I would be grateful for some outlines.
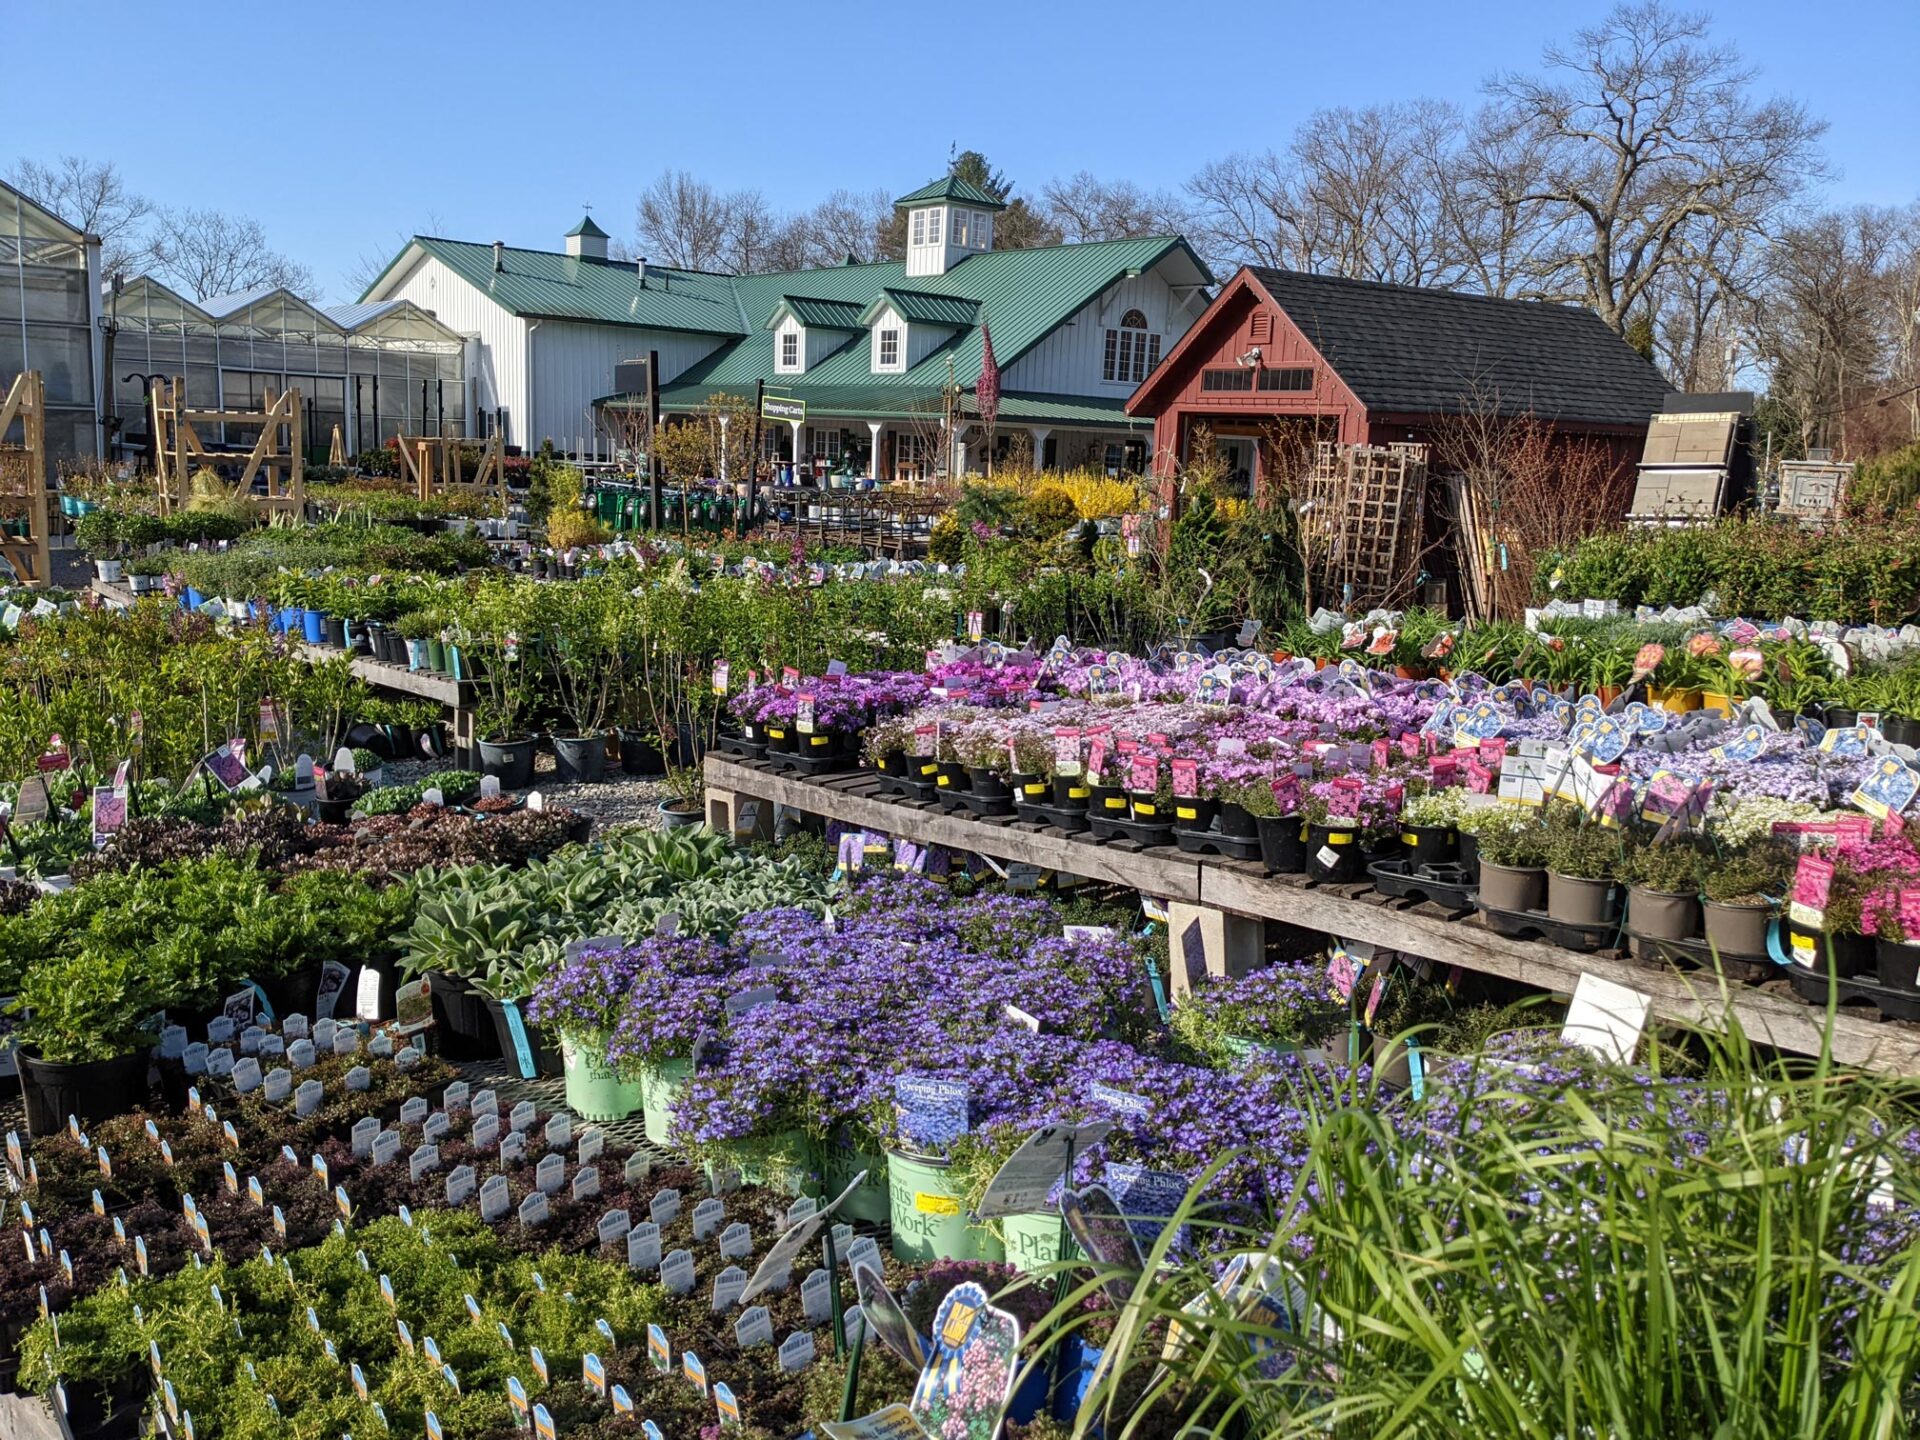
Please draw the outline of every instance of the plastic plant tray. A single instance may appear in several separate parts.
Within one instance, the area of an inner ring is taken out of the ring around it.
[[[1089,811],[1085,808],[1049,806],[1023,803],[1015,801],[1015,811],[1021,820],[1048,825],[1067,831],[1081,831],[1088,828]]]
[[[1261,847],[1258,838],[1245,839],[1225,835],[1216,830],[1197,830],[1176,825],[1172,828],[1173,837],[1181,850],[1196,854],[1207,853],[1238,860],[1257,860],[1261,858]]]
[[[1466,867],[1453,862],[1423,867],[1406,860],[1377,861],[1367,868],[1377,890],[1391,897],[1422,899],[1451,910],[1465,911],[1476,906],[1477,887],[1469,877]]]
[[[937,797],[938,788],[934,781],[924,781],[901,777],[891,777],[893,792],[900,798],[915,801],[931,801]]]
[[[1621,926],[1617,920],[1585,925],[1556,920],[1545,911],[1508,911],[1480,905],[1479,909],[1489,929],[1506,938],[1540,938],[1565,949],[1588,952],[1617,949]]]
[[[722,752],[756,760],[765,757],[767,746],[767,741],[754,741],[737,736],[723,736],[717,740],[717,746]]]
[[[976,817],[991,817],[1011,815],[1015,813],[1015,804],[1010,794],[996,797],[983,797],[972,792],[960,792],[959,798],[966,809]]]
[[[1716,968],[1729,979],[1742,984],[1758,984],[1778,976],[1781,967],[1769,957],[1716,952],[1702,938],[1680,939],[1652,936],[1627,928],[1623,932],[1635,954],[1649,954],[1682,969],[1713,972]]]
[[[1869,1002],[1890,1018],[1909,1021],[1920,1020],[1920,994],[1883,985],[1876,981],[1858,977],[1833,979],[1823,971],[1811,970],[1798,965],[1789,965],[1790,981],[1797,995],[1810,1003],[1823,1006],[1827,1003],[1830,985],[1841,1003]]]
[[[1147,847],[1168,845],[1172,843],[1173,827],[1169,824],[1144,824],[1123,820],[1102,820],[1090,817],[1089,826],[1097,837],[1104,839],[1123,838]]]

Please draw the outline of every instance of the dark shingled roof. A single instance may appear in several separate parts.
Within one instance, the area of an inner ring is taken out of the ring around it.
[[[1672,389],[1658,371],[1587,308],[1379,283],[1251,266],[1249,273],[1325,358],[1340,378],[1371,412],[1456,413],[1471,408],[1475,394],[1497,396],[1501,411],[1604,424],[1643,426]]]

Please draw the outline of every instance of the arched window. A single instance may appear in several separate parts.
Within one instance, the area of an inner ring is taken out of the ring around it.
[[[1132,384],[1139,384],[1157,364],[1160,357],[1160,335],[1149,329],[1148,319],[1138,308],[1127,311],[1121,318],[1118,327],[1106,330],[1103,374],[1105,381]]]

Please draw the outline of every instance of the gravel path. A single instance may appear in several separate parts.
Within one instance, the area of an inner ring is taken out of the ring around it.
[[[543,752],[537,754],[534,786],[546,801],[571,807],[595,817],[597,831],[618,825],[638,824],[646,828],[659,828],[658,802],[667,796],[663,777],[631,777],[616,768],[607,772],[599,782],[588,784],[564,784],[557,781],[553,755]],[[451,761],[386,762],[382,768],[383,784],[408,784],[454,767]]]

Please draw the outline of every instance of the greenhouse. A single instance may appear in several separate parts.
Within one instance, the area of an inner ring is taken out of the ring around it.
[[[467,433],[466,341],[408,300],[318,308],[283,289],[274,288],[192,302],[150,276],[129,281],[108,303],[109,363],[115,376],[111,419],[122,453],[138,453],[146,438],[145,391],[155,378],[185,377],[188,403],[198,408],[243,411],[263,409],[267,396],[295,386],[302,392],[305,433],[301,440],[311,462],[325,462],[336,427],[349,454],[379,447],[397,435],[463,435]]]
[[[99,243],[0,182],[0,400],[13,380],[24,371],[42,375],[46,394],[46,449],[50,469],[60,460],[97,454],[95,293],[98,285]]]

